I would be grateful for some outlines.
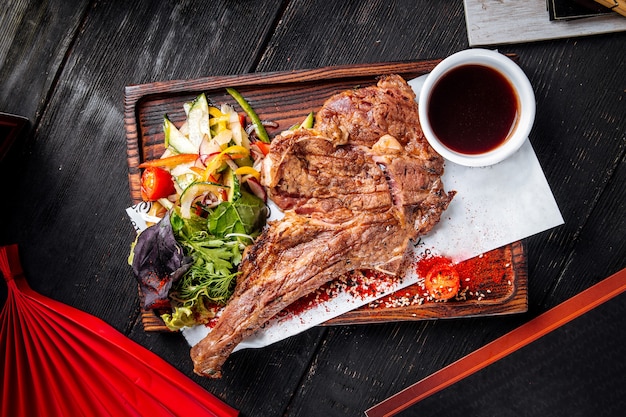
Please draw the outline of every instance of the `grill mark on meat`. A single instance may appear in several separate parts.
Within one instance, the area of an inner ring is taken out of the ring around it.
[[[390,195],[392,204],[397,207],[402,207],[402,202],[398,200],[402,197],[398,194],[397,187],[393,178],[388,174],[387,168],[385,164],[378,162],[378,166],[384,174],[384,177],[388,185]]]
[[[271,149],[264,162],[262,180],[274,202],[286,212],[283,219],[269,223],[255,243],[245,251],[235,292],[210,334],[191,349],[195,373],[211,377],[220,377],[223,364],[237,344],[263,326],[267,321],[294,301],[318,288],[327,281],[354,269],[376,269],[391,274],[402,275],[410,261],[410,240],[431,230],[439,220],[455,193],[445,193],[440,177],[443,173],[443,159],[431,149],[420,130],[415,96],[409,86],[398,76],[382,77],[377,86],[344,92],[331,97],[318,112],[316,130],[302,129],[281,134],[272,141]]]

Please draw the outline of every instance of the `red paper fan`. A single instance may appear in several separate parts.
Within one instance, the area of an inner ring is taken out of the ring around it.
[[[238,412],[212,395],[158,356],[129,339],[101,320],[86,313],[38,294],[29,287],[23,276],[16,245],[0,247],[0,268],[8,286],[8,297],[0,316],[0,362],[2,370],[0,412],[2,416],[236,416]]]

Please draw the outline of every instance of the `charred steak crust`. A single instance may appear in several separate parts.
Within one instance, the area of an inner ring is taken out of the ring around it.
[[[275,138],[277,153],[270,152],[264,164],[263,180],[268,188],[272,200],[283,210],[295,210],[297,214],[310,215],[318,211],[328,217],[339,211],[351,218],[353,211],[383,211],[388,209],[391,203],[391,197],[384,172],[373,160],[368,148],[350,145],[337,146],[328,138],[318,135],[313,131],[301,129]]]
[[[204,339],[191,349],[195,372],[201,376],[221,377],[221,367],[236,346],[288,305],[334,278],[355,269],[375,269],[391,274],[402,274],[409,260],[410,240],[431,230],[437,224],[455,192],[446,193],[442,184],[443,160],[428,144],[421,131],[414,92],[400,76],[380,77],[378,85],[339,93],[327,100],[316,116],[316,130],[302,129],[283,133],[272,141],[270,152],[265,158],[262,179],[272,199],[286,213],[283,219],[269,223],[255,243],[246,249],[234,295],[224,309],[218,323]]]
[[[376,86],[348,90],[334,96],[327,100],[316,116],[316,128],[323,134],[339,144],[350,143],[371,147],[383,136],[388,134],[394,137],[404,146],[410,143],[424,143],[425,141],[420,127],[415,94],[402,77],[394,74],[380,78]]]

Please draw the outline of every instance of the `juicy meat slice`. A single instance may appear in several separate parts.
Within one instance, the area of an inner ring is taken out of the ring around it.
[[[301,129],[293,132],[284,133],[273,140],[272,149],[264,161],[262,182],[268,189],[270,197],[282,210],[295,210],[296,214],[311,215],[316,212],[323,213],[326,220],[335,219],[350,218],[354,211],[368,211],[377,212],[387,210],[393,204],[385,174],[374,160],[369,148],[349,145],[335,146],[330,139],[317,135],[315,131]]]
[[[274,202],[286,212],[284,218],[270,223],[254,244],[246,249],[234,295],[225,307],[217,324],[208,335],[191,350],[195,372],[202,376],[221,377],[221,367],[237,344],[260,328],[271,318],[294,301],[311,292],[330,280],[354,269],[374,269],[398,275],[405,271],[410,240],[428,232],[439,220],[455,193],[445,193],[440,177],[443,173],[443,159],[433,151],[421,134],[414,95],[404,80],[396,75],[380,79],[378,86],[341,93],[330,98],[318,114],[316,130],[302,129],[281,134],[272,141],[270,152],[265,158],[262,180]]]
[[[445,210],[452,196],[445,193],[440,177],[443,173],[443,159],[432,150],[426,157],[410,153],[397,141],[388,135],[384,136],[370,148],[350,143],[338,146],[315,130],[300,129],[277,136],[272,143],[272,150],[264,161],[262,182],[268,189],[270,197],[282,210],[293,210],[298,214],[320,218],[328,222],[344,221],[351,218],[358,212],[380,212],[393,209],[394,215],[407,225],[411,239],[426,233],[439,221],[440,213]]]
[[[397,272],[401,267],[408,241],[406,234],[402,233],[402,226],[390,212],[374,214],[361,212],[348,222],[328,223],[318,219],[301,216],[289,210],[283,219],[271,223],[255,244],[246,251],[241,270],[241,279],[238,283],[234,294],[225,308],[217,324],[205,338],[192,348],[191,352],[194,362],[194,371],[200,375],[216,378],[221,377],[221,367],[234,348],[245,338],[256,331],[271,318],[293,302],[334,278],[354,269],[377,269],[385,271]],[[374,242],[380,249],[372,257],[372,247]]]

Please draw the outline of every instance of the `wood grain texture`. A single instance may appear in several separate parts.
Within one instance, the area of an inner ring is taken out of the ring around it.
[[[256,70],[260,72],[279,71],[351,64],[431,59],[446,56],[468,46],[463,23],[463,6],[457,2],[436,2],[404,0],[400,1],[372,0],[353,2],[330,2],[323,0],[297,0],[288,2],[282,17],[278,23]]]
[[[21,115],[33,122],[38,118],[46,104],[46,99],[64,62],[66,55],[88,9],[89,1],[74,1],[53,0],[40,2],[26,1],[18,1],[3,5],[3,10],[0,14],[0,78],[2,82],[0,89],[0,111]]]
[[[20,244],[24,269],[34,290],[101,317],[171,363],[247,416],[329,416],[362,415],[367,408],[494,340],[626,266],[625,222],[626,187],[626,97],[624,87],[626,32],[499,46],[499,51],[519,54],[519,62],[535,89],[538,113],[530,139],[565,219],[565,225],[524,240],[528,262],[528,313],[495,317],[319,327],[264,349],[238,351],[227,363],[223,381],[207,381],[193,376],[187,345],[180,335],[145,333],[137,307],[136,286],[125,262],[133,232],[123,211],[130,202],[122,98],[127,85],[255,72],[272,72],[350,64],[429,59],[446,56],[469,46],[462,2],[394,1],[329,2],[324,0],[247,1],[212,1],[210,7],[193,1],[161,2],[90,2],[87,9],[82,2],[9,1],[3,9],[0,47],[4,55],[0,72],[0,90],[12,108],[42,117],[28,147],[1,164],[3,187],[1,242]],[[546,416],[532,387],[545,381],[519,358],[509,367],[497,367],[485,385],[450,387],[453,401],[470,415],[511,415],[511,395],[523,405],[516,415]],[[578,400],[575,392],[559,391],[550,399],[554,416]],[[624,396],[613,403],[615,416],[626,406]],[[552,357],[549,350],[539,351],[537,356],[549,364]],[[622,381],[605,372],[604,386]],[[478,397],[480,388],[501,395]],[[579,390],[596,389],[580,379]],[[50,77],[55,67],[58,82],[50,82]],[[79,27],[74,12],[84,14]],[[45,5],[49,13],[35,13]],[[19,16],[29,16],[16,26]]]
[[[599,257],[613,261],[598,266],[593,278],[589,275],[582,276],[567,268],[578,245],[586,245],[586,236],[593,236],[596,242],[606,238],[607,244],[617,236],[626,236],[622,213],[597,212],[598,199],[602,196],[608,201],[624,201],[624,191],[614,188],[608,189],[607,185],[612,183],[626,151],[626,120],[621,115],[626,113],[623,84],[619,80],[619,73],[626,70],[626,64],[608,40],[612,38],[624,40],[626,35],[622,33],[598,37],[585,38],[584,43],[593,53],[580,51],[577,47],[583,41],[552,42],[548,48],[533,44],[521,46],[516,50],[525,54],[520,62],[531,80],[537,97],[537,117],[530,138],[565,219],[564,225],[541,236],[532,237],[528,240],[529,274],[537,279],[529,284],[530,309],[554,306],[556,301],[572,297],[577,291],[568,285],[578,280],[589,280],[582,287],[587,287],[618,270],[613,259],[626,259],[624,244],[610,245],[602,243],[598,249],[607,251]],[[596,258],[591,257],[584,259],[583,263],[596,264]],[[556,290],[557,282],[565,283]],[[602,80],[594,86],[592,80]],[[605,66],[598,66],[596,62],[603,62]],[[608,73],[602,68],[613,68]]]
[[[276,134],[303,120],[310,111],[318,111],[326,100],[334,94],[350,89],[375,84],[378,76],[389,74],[398,74],[409,80],[431,71],[440,60],[429,60],[399,63],[382,63],[350,65],[284,72],[247,74],[239,76],[214,77],[197,80],[162,82],[127,87],[125,91],[125,123],[131,199],[136,204],[141,202],[141,173],[138,165],[142,162],[159,158],[164,151],[162,126],[165,113],[176,125],[181,125],[185,119],[183,104],[192,100],[201,92],[205,92],[210,102],[231,104],[238,108],[232,98],[224,91],[224,87],[235,87],[253,107],[262,120],[269,120],[278,124],[278,128],[269,133]],[[527,294],[526,261],[521,242],[516,243],[490,253],[496,262],[509,266],[496,268],[498,276],[491,276],[494,272],[486,269],[475,272],[474,280],[480,280],[490,284],[489,293],[473,298],[470,293],[465,301],[442,303],[427,301],[422,304],[408,307],[359,309],[331,320],[326,324],[347,324],[389,321],[477,316],[525,312],[527,308]],[[159,316],[165,311],[142,310],[142,320],[145,331],[169,331]],[[504,269],[506,277],[501,276]]]
[[[467,298],[460,300],[453,299],[444,303],[419,297],[419,303],[397,306],[394,303],[408,303],[410,299],[424,293],[421,284],[416,284],[382,299],[380,304],[367,305],[327,321],[324,325],[367,324],[385,322],[486,316],[527,312],[528,303],[527,294],[527,271],[526,256],[522,242],[518,241],[485,254],[484,257],[489,259],[492,266],[486,263],[480,268],[475,268],[475,273],[466,279],[481,282],[482,290],[476,294],[466,294]],[[461,283],[461,289],[468,288],[464,276]],[[470,260],[457,266],[460,267],[476,260]]]

